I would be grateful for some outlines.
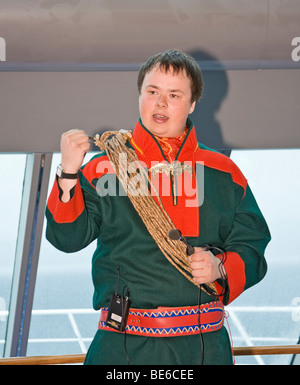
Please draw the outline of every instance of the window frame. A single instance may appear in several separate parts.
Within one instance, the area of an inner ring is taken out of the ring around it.
[[[52,157],[52,153],[32,153],[27,155],[26,161],[21,205],[13,275],[9,308],[3,356],[6,357],[17,357],[26,355],[33,300],[41,239],[45,207],[48,188]]]

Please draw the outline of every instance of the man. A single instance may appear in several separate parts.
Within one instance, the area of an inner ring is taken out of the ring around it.
[[[203,84],[200,68],[194,59],[180,51],[172,50],[152,56],[141,68],[138,79],[140,117],[132,134],[128,136],[126,146],[149,173],[150,179],[159,191],[161,207],[179,233],[179,240],[194,247],[178,264],[188,264],[191,280],[172,261],[167,259],[157,241],[147,225],[116,176],[106,150],[81,167],[84,157],[89,148],[89,137],[81,130],[71,130],[61,136],[61,166],[47,205],[47,238],[54,246],[66,252],[78,251],[94,240],[98,240],[92,263],[92,273],[94,288],[93,306],[97,310],[101,309],[99,327],[87,354],[85,364],[191,364],[232,364],[231,348],[227,332],[223,325],[224,313],[223,306],[231,302],[245,290],[260,281],[266,273],[265,248],[270,239],[268,228],[244,176],[230,159],[198,143],[193,125],[189,117],[201,96]],[[125,310],[129,299],[131,303],[125,331],[120,327],[126,317]],[[157,197],[145,216],[151,218],[151,212],[159,201]],[[197,171],[201,165],[204,175],[204,182]],[[122,309],[121,315],[116,309],[118,299]],[[180,172],[174,172],[175,164],[180,166]],[[114,181],[115,188],[105,190]],[[166,233],[161,238],[168,238]]]

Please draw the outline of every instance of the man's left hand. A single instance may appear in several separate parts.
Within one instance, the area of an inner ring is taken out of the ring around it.
[[[195,247],[195,251],[194,254],[190,255],[189,259],[192,270],[192,275],[195,282],[199,284],[211,283],[220,278],[221,276],[219,269],[220,259],[215,256],[211,251],[208,251],[200,247]],[[220,267],[223,270],[225,276],[225,270],[222,264]]]

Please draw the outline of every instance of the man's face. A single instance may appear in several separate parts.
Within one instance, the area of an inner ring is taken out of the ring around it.
[[[186,120],[189,114],[193,112],[196,102],[191,103],[191,86],[190,81],[184,70],[177,73],[174,72],[172,67],[166,72],[157,66],[145,75],[141,90],[139,100],[139,110],[141,119],[144,126],[153,134],[162,137],[175,137],[183,133],[186,125]]]

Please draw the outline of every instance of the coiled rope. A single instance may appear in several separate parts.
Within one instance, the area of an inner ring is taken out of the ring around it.
[[[122,185],[135,209],[143,221],[148,231],[168,261],[182,274],[191,282],[199,288],[200,285],[195,282],[191,274],[192,270],[186,252],[186,246],[180,240],[171,240],[169,237],[170,230],[176,229],[172,220],[164,208],[160,197],[155,187],[152,182],[148,172],[140,163],[134,150],[126,146],[126,141],[131,138],[131,131],[119,130],[121,131],[108,131],[102,134],[101,138],[97,135],[94,143],[103,151],[105,151],[114,169],[119,180]],[[212,283],[205,284],[212,290],[217,293],[215,285]],[[157,203],[153,197],[152,191],[156,195]],[[128,172],[129,164],[131,173]],[[205,290],[201,284],[201,288]]]

